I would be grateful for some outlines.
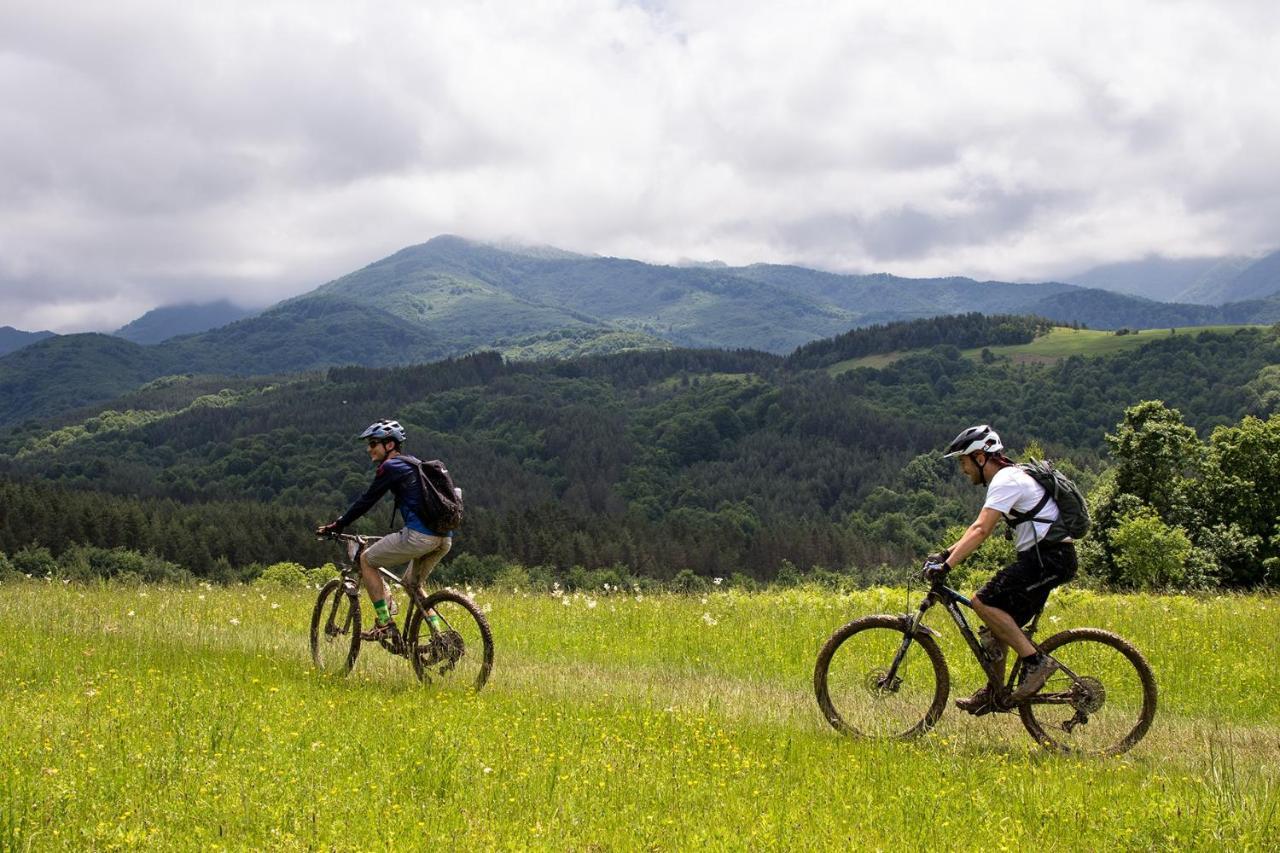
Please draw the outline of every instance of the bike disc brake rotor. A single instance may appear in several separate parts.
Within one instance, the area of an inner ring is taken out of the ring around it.
[[[888,673],[885,668],[877,668],[868,672],[864,680],[864,686],[869,694],[881,696],[896,693],[901,684],[901,678],[896,676],[891,679],[887,679]]]

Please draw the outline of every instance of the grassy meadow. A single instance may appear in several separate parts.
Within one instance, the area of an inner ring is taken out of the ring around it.
[[[0,585],[0,850],[113,849],[652,849],[1275,849],[1280,829],[1280,690],[1274,662],[1280,635],[1280,599],[1263,596],[1204,597],[1114,596],[1067,588],[1051,599],[1045,628],[1090,625],[1112,629],[1134,641],[1154,667],[1162,693],[1155,726],[1135,751],[1113,760],[1052,755],[1035,746],[1014,716],[971,718],[950,708],[934,732],[916,743],[870,743],[841,738],[821,718],[810,687],[815,654],[834,628],[860,614],[908,609],[906,591],[879,589],[843,595],[815,589],[694,596],[473,591],[493,625],[498,653],[490,685],[480,694],[418,686],[407,663],[366,645],[352,678],[321,678],[310,669],[306,633],[314,592],[255,588],[81,586],[30,580]],[[928,622],[944,636],[955,697],[976,688],[981,676],[943,613],[934,610]]]

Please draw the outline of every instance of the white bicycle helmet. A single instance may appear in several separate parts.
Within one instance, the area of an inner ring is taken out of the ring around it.
[[[951,458],[981,451],[989,454],[1000,452],[1004,448],[999,436],[990,426],[985,424],[968,428],[961,432],[947,447],[944,451],[943,458]]]
[[[370,425],[360,436],[361,439],[392,440],[402,444],[406,441],[406,434],[404,429],[396,420],[382,419]]]

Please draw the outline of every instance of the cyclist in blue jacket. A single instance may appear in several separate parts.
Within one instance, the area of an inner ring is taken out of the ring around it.
[[[359,436],[367,442],[369,458],[377,467],[373,482],[339,519],[317,528],[317,534],[339,532],[367,512],[389,491],[394,495],[396,509],[405,523],[399,531],[386,536],[362,551],[360,561],[362,580],[375,610],[375,626],[362,634],[362,640],[379,640],[397,632],[388,605],[389,591],[375,567],[389,567],[409,563],[403,582],[407,586],[422,583],[436,565],[451,550],[452,533],[439,533],[426,526],[425,500],[417,469],[400,456],[406,436],[404,428],[395,420],[382,419],[372,424]]]

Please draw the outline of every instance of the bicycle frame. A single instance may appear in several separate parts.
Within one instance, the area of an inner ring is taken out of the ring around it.
[[[347,594],[356,596],[360,594],[362,575],[359,564],[360,555],[364,549],[382,537],[335,533],[330,533],[330,537],[339,541],[356,544],[354,551],[348,551],[347,558],[340,567],[344,583],[344,589]],[[417,583],[412,588],[405,585],[402,579],[384,567],[374,566],[375,569],[385,582],[398,586],[408,594],[409,600],[404,617],[403,625],[408,628],[418,610],[425,610],[425,596]],[[391,640],[385,639],[379,642],[384,648],[393,653],[408,656],[409,650],[404,647],[403,640],[397,640],[394,644]],[[428,619],[427,626],[432,635],[440,632]],[[436,612],[436,616],[447,629],[451,629],[447,621]]]
[[[941,604],[950,616],[985,674],[998,706],[1007,711],[1006,698],[1016,685],[1021,669],[1021,659],[1016,660],[1003,684],[999,680],[1002,661],[988,660],[960,605],[973,610],[972,600],[937,580],[932,585],[910,619],[909,626],[902,643],[882,681],[886,685],[891,685],[917,631],[922,629],[937,634],[934,630],[923,625],[924,615],[936,604]],[[1070,697],[1064,694],[1038,694],[1027,700],[1040,704],[1058,704],[1070,702]],[[1041,612],[1037,612],[1023,631],[1039,651],[1032,638]],[[1081,679],[1065,665],[1055,658],[1061,670],[1076,683]]]

